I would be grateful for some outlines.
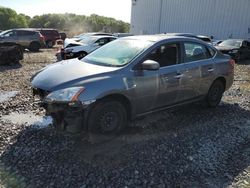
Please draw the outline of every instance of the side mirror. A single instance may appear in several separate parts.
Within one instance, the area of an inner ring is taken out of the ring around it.
[[[142,65],[142,69],[145,70],[159,70],[160,66],[158,62],[151,60],[147,60],[143,62]]]

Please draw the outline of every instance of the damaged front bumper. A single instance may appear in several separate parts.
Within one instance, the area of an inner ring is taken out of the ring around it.
[[[88,109],[86,105],[84,105],[79,101],[75,102],[52,102],[54,103],[43,102],[39,105],[46,109],[46,115],[50,115],[53,119],[53,124],[56,130],[59,131],[64,131],[72,133],[78,133],[82,131],[87,130],[86,121],[86,117]]]

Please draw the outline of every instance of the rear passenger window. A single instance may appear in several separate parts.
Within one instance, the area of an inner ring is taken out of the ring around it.
[[[206,47],[200,44],[194,43],[184,43],[185,52],[184,56],[185,62],[188,62],[197,61],[210,58],[210,56],[211,56],[209,52],[206,48]]]
[[[20,36],[28,36],[36,34],[34,33],[36,32],[28,31],[17,31],[17,35]]]
[[[164,67],[172,65],[178,64],[179,58],[179,45],[177,44],[166,44],[159,47],[154,50],[147,56],[146,60],[153,60],[159,63],[160,65],[160,67]]]

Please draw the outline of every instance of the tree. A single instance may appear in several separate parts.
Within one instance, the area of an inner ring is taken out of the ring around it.
[[[122,21],[116,20],[114,18],[110,18],[93,14],[90,16],[79,15],[66,13],[67,14],[47,14],[36,16],[32,18],[24,14],[18,14],[13,10],[9,8],[0,7],[0,29],[3,30],[14,28],[28,27],[37,28],[54,28],[60,30],[67,31],[68,35],[73,35],[85,32],[97,32],[101,31],[108,32],[129,32],[129,24]]]
[[[0,29],[3,30],[9,29],[11,28],[15,28],[28,27],[28,24],[25,16],[21,14],[17,14],[13,9],[2,7],[0,7]]]

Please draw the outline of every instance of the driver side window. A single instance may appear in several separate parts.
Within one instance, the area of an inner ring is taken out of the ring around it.
[[[173,65],[178,64],[179,58],[179,45],[177,44],[164,44],[152,51],[146,58],[146,60],[153,60],[159,63],[160,65],[160,67],[164,67]]]
[[[101,38],[103,39],[99,39],[99,40],[94,43],[96,43],[100,46],[104,45],[109,42],[107,38]]]
[[[9,31],[9,32],[4,34],[3,36],[6,37],[11,37],[15,36],[15,31]]]

